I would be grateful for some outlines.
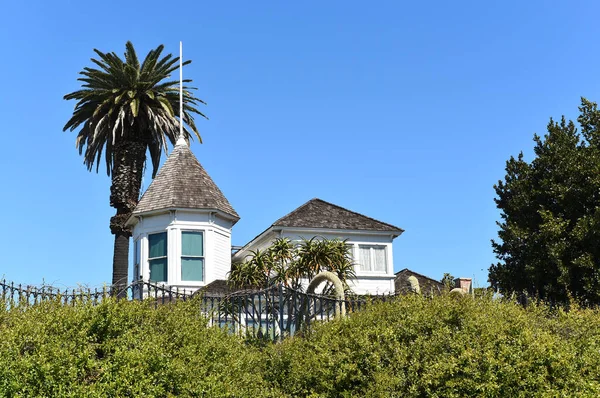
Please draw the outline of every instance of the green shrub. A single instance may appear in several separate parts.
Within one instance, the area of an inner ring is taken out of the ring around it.
[[[515,304],[480,298],[443,296],[428,298],[411,295],[399,298],[396,302],[376,305],[343,319],[317,325],[305,334],[274,344],[265,344],[231,335],[217,328],[207,327],[207,320],[198,313],[199,302],[190,301],[154,307],[152,303],[108,300],[97,306],[81,303],[70,305],[48,302],[28,308],[0,309],[0,397],[167,397],[172,396],[195,397],[311,397],[511,397],[600,396],[600,315],[594,310],[573,308],[568,312],[552,311],[545,305],[534,305],[525,309]]]
[[[441,296],[429,299],[411,295],[391,304],[382,304],[344,320],[323,325],[304,338],[291,339],[273,348],[266,378],[289,396],[313,396],[336,397],[340,396],[405,397],[427,396],[438,397],[600,396],[600,318],[595,311],[585,310],[551,313],[546,306],[535,306],[525,309],[514,304],[483,298]]]
[[[48,302],[26,309],[19,308],[2,312],[0,318],[0,396],[70,396],[74,397],[93,396],[111,397],[222,396],[260,396],[269,390],[259,375],[264,364],[257,351],[245,346],[243,341],[216,328],[208,328],[206,319],[199,315],[197,302],[189,302],[160,306],[157,310],[150,302],[130,302],[109,299],[97,306],[85,304],[66,306],[56,302]]]

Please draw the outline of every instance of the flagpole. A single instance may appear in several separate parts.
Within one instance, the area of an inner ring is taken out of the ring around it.
[[[180,41],[180,69],[180,107],[179,111],[180,117],[180,131],[178,139],[176,145],[187,145],[187,142],[185,141],[183,129],[183,115],[184,117],[183,110],[183,64],[182,57],[183,59],[182,52],[182,41]]]
[[[183,59],[182,50],[182,41],[180,41],[180,136],[183,137],[183,68],[183,64],[182,57]]]

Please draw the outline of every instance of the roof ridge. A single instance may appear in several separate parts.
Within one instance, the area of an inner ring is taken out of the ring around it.
[[[438,280],[432,278],[423,274],[419,273],[408,268],[405,268],[399,271],[394,274],[396,276],[402,272],[406,271],[410,272],[419,276],[435,282],[441,284],[442,284],[442,282]]]
[[[317,200],[327,204],[349,212],[366,218],[381,224],[383,224],[403,232],[405,231],[403,229],[393,225],[376,219],[365,215],[361,213],[356,212],[335,204],[326,201],[318,198],[315,198],[310,201]]]
[[[320,204],[325,205],[362,218],[368,220],[377,224],[395,231],[399,231],[401,235],[404,231],[403,229],[388,223],[384,222],[354,211],[348,209],[335,204],[331,203],[319,198],[313,198],[292,211],[284,216],[275,221],[271,226],[287,226],[281,223],[293,219],[296,214],[301,212],[308,206],[312,204]],[[374,228],[363,228],[366,230],[372,229]],[[346,229],[344,228],[334,228],[337,229]],[[348,228],[351,229],[356,229],[354,228]]]

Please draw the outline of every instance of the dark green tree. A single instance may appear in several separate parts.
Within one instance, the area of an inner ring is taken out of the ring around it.
[[[499,227],[498,240],[492,240],[493,250],[500,261],[489,268],[489,279],[493,287],[504,293],[523,292],[531,296],[558,303],[565,303],[572,297],[587,305],[600,305],[600,114],[595,103],[582,98],[578,120],[581,129],[579,133],[574,123],[563,118],[558,122],[551,119],[544,138],[534,134],[535,158],[530,162],[525,161],[522,152],[517,158],[511,157],[506,164],[506,176],[494,186],[497,196],[494,201],[501,212],[501,221],[497,223]]]
[[[453,276],[449,273],[444,273],[441,282],[447,290],[450,290],[455,287],[455,277]]]
[[[163,45],[151,50],[140,65],[132,42],[127,42],[124,61],[115,52],[106,53],[93,49],[100,59],[90,59],[98,68],[84,67],[78,80],[82,82],[82,89],[65,95],[64,99],[77,101],[73,114],[62,130],[79,130],[76,140],[77,149],[84,157],[84,163],[91,172],[95,163],[97,173],[103,154],[107,173],[111,178],[110,205],[116,209],[116,215],[110,219],[110,231],[115,235],[113,259],[112,285],[122,286],[127,283],[130,228],[125,223],[138,202],[147,151],[150,155],[154,177],[158,169],[162,151],[166,151],[168,142],[174,143],[178,137],[181,117],[179,113],[179,80],[167,80],[179,67],[179,57],[174,57],[170,54],[162,57]],[[202,101],[191,94],[192,87],[183,86],[183,120],[187,127],[183,129],[187,140],[191,137],[188,127],[201,142],[192,113],[205,117],[196,107]],[[191,79],[186,79],[183,83],[190,83]],[[182,65],[190,64],[189,60]]]

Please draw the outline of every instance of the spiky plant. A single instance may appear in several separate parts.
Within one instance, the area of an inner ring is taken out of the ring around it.
[[[349,247],[346,242],[338,239],[329,240],[321,237],[314,237],[310,239],[302,239],[300,243],[295,245],[287,238],[280,238],[275,240],[270,247],[265,250],[252,251],[245,261],[232,267],[228,280],[233,285],[242,286],[251,282],[260,281],[260,286],[265,287],[280,284],[297,289],[302,288],[302,280],[310,280],[321,271],[330,271],[336,274],[349,291],[348,282],[355,278],[355,267]]]
[[[268,250],[257,250],[255,251],[251,251],[251,254],[247,260],[243,262],[232,264],[232,267],[228,277],[228,283],[233,286],[239,288],[247,288],[268,286],[271,272],[274,264],[271,254]]]
[[[112,284],[119,286],[126,284],[128,277],[128,260],[130,229],[126,223],[138,201],[147,152],[149,152],[152,164],[152,177],[156,176],[162,152],[166,152],[168,143],[174,144],[178,136],[181,117],[179,113],[179,80],[167,80],[178,67],[179,57],[174,57],[170,54],[160,57],[165,46],[161,45],[149,52],[141,65],[132,43],[127,41],[124,61],[114,52],[105,53],[94,49],[99,59],[90,59],[98,68],[84,67],[78,80],[82,82],[82,89],[63,96],[65,100],[76,100],[75,111],[62,130],[79,130],[76,140],[76,146],[84,158],[84,163],[91,172],[95,163],[97,173],[104,154],[107,174],[111,177],[110,205],[116,209],[116,215],[110,219],[110,231],[115,235]],[[203,102],[192,94],[193,87],[183,86],[183,109],[184,135],[188,141],[191,137],[190,129],[201,143],[201,138],[194,122],[193,114],[207,117],[195,107]],[[190,78],[183,83],[191,83]],[[189,60],[182,65],[190,64]]]

